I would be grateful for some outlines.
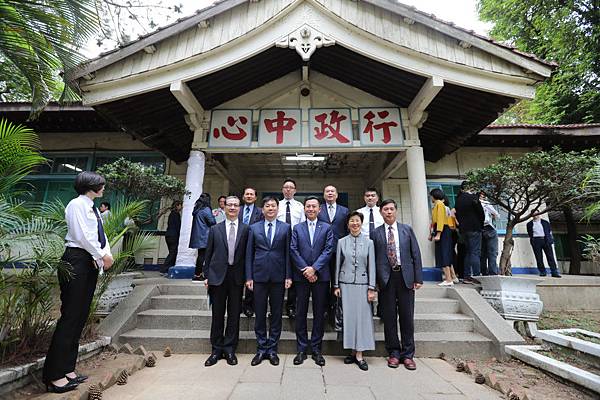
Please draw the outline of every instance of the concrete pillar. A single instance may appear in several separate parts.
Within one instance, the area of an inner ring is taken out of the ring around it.
[[[428,240],[428,227],[430,223],[430,218],[424,159],[422,146],[413,146],[408,148],[407,153],[407,167],[411,204],[412,226],[420,246],[423,260],[423,266],[429,267],[433,266],[433,248]]]
[[[187,163],[186,182],[186,191],[189,193],[184,196],[178,252],[175,266],[169,270],[169,278],[192,278],[195,266],[197,254],[197,250],[189,248],[192,224],[192,212],[196,201],[202,193],[205,170],[205,164],[206,158],[204,152],[197,150],[191,150]]]

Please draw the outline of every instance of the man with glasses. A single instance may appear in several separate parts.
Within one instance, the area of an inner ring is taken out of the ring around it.
[[[278,209],[277,219],[290,225],[292,230],[298,223],[305,221],[304,206],[302,203],[294,199],[294,196],[296,192],[296,182],[290,178],[286,178],[283,183],[282,192],[284,198],[279,202]],[[286,313],[291,319],[295,318],[296,312],[296,289],[294,285],[288,290],[288,294],[286,304]]]
[[[211,354],[205,362],[206,367],[214,365],[223,357],[229,365],[236,365],[238,361],[235,353],[239,339],[239,330],[240,312],[242,304],[242,292],[245,281],[244,277],[245,273],[246,245],[248,238],[249,226],[239,222],[238,217],[240,206],[239,198],[235,196],[230,196],[225,199],[225,210],[226,220],[210,227],[205,257],[204,273],[206,277],[205,284],[212,302],[212,316],[210,337],[212,348]],[[225,327],[225,316],[227,312],[227,322]]]

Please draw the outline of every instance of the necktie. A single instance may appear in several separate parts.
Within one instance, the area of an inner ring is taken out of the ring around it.
[[[235,245],[236,239],[235,224],[236,223],[232,222],[230,224],[230,228],[228,236],[228,261],[229,265],[233,265],[234,261]]]
[[[333,222],[333,220],[335,216],[334,208],[333,205],[329,205],[329,216],[330,222]]]
[[[369,223],[369,236],[372,237],[373,233],[373,232],[375,229],[374,217],[373,210],[374,209],[370,208]]]
[[[388,229],[387,253],[388,260],[390,264],[391,267],[395,267],[398,263],[396,252],[395,240],[393,228],[390,226]]]
[[[101,249],[103,249],[106,245],[106,238],[101,218],[95,206],[92,206],[93,211],[97,219],[97,224],[98,238],[100,245]]]
[[[309,234],[311,247],[313,245],[314,235],[315,228],[314,223],[315,222],[309,222]]]
[[[249,224],[250,216],[250,208],[249,206],[245,206],[244,212],[243,223],[245,224]]]
[[[291,225],[291,216],[290,205],[290,201],[287,201],[286,210],[286,217],[285,222]]]
[[[272,243],[272,223],[268,223],[267,239],[269,244],[270,247]]]

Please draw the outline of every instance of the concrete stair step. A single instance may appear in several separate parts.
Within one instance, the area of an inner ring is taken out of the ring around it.
[[[493,354],[494,346],[491,340],[479,334],[472,332],[417,332],[415,336],[417,357],[438,357],[442,353],[450,357],[473,358],[481,358],[481,354]],[[143,344],[146,349],[154,351],[161,351],[168,346],[176,353],[211,353],[210,330],[181,330],[141,329],[137,328],[120,335],[119,342],[128,343],[134,347]],[[326,356],[339,356],[348,354],[348,350],[344,350],[341,341],[337,341],[337,333],[329,332],[324,335],[323,352]],[[254,331],[241,331],[237,352],[252,354],[256,352],[256,343]],[[282,332],[278,351],[283,354],[293,354],[297,351],[295,334],[291,332]],[[376,344],[376,351],[368,352],[370,356],[386,356],[383,339],[383,333],[379,332],[375,334]]]
[[[151,302],[151,307],[155,309],[171,309],[208,310],[208,296],[204,294],[196,294],[170,295],[161,295],[152,297]],[[459,312],[460,306],[457,300],[445,298],[417,298],[415,302],[415,313],[455,313]],[[312,307],[312,302],[310,302],[309,307]]]
[[[207,291],[203,283],[178,283],[170,284],[168,283],[159,285],[160,293],[166,295],[206,295]],[[436,284],[426,283],[422,288],[416,291],[416,298],[446,298],[449,290],[454,290],[449,288],[438,287]]]
[[[137,313],[137,327],[141,329],[167,329],[200,330],[210,330],[211,322],[211,312],[206,310],[177,310],[152,309]],[[472,332],[474,327],[473,318],[460,314],[424,314],[416,313],[415,318],[415,332]],[[254,317],[249,318],[242,314],[240,321],[240,331],[253,331],[255,321]],[[295,332],[295,321],[284,315],[282,331]],[[376,332],[383,332],[383,324],[380,319],[374,317],[374,328]],[[308,314],[308,329],[312,329],[313,318],[312,314]],[[326,324],[325,331],[334,331],[330,325]]]

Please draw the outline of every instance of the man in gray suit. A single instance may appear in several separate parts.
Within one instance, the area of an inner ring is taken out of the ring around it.
[[[380,291],[379,301],[383,306],[383,312],[385,347],[389,354],[388,363],[389,368],[397,368],[401,361],[407,370],[416,370],[416,365],[413,359],[415,353],[414,330],[414,315],[415,291],[422,286],[422,264],[419,246],[414,233],[411,227],[396,221],[397,206],[394,200],[389,199],[383,201],[380,208],[384,223],[374,231],[373,239],[375,250],[377,283]],[[400,323],[401,341],[398,337],[398,319]]]

